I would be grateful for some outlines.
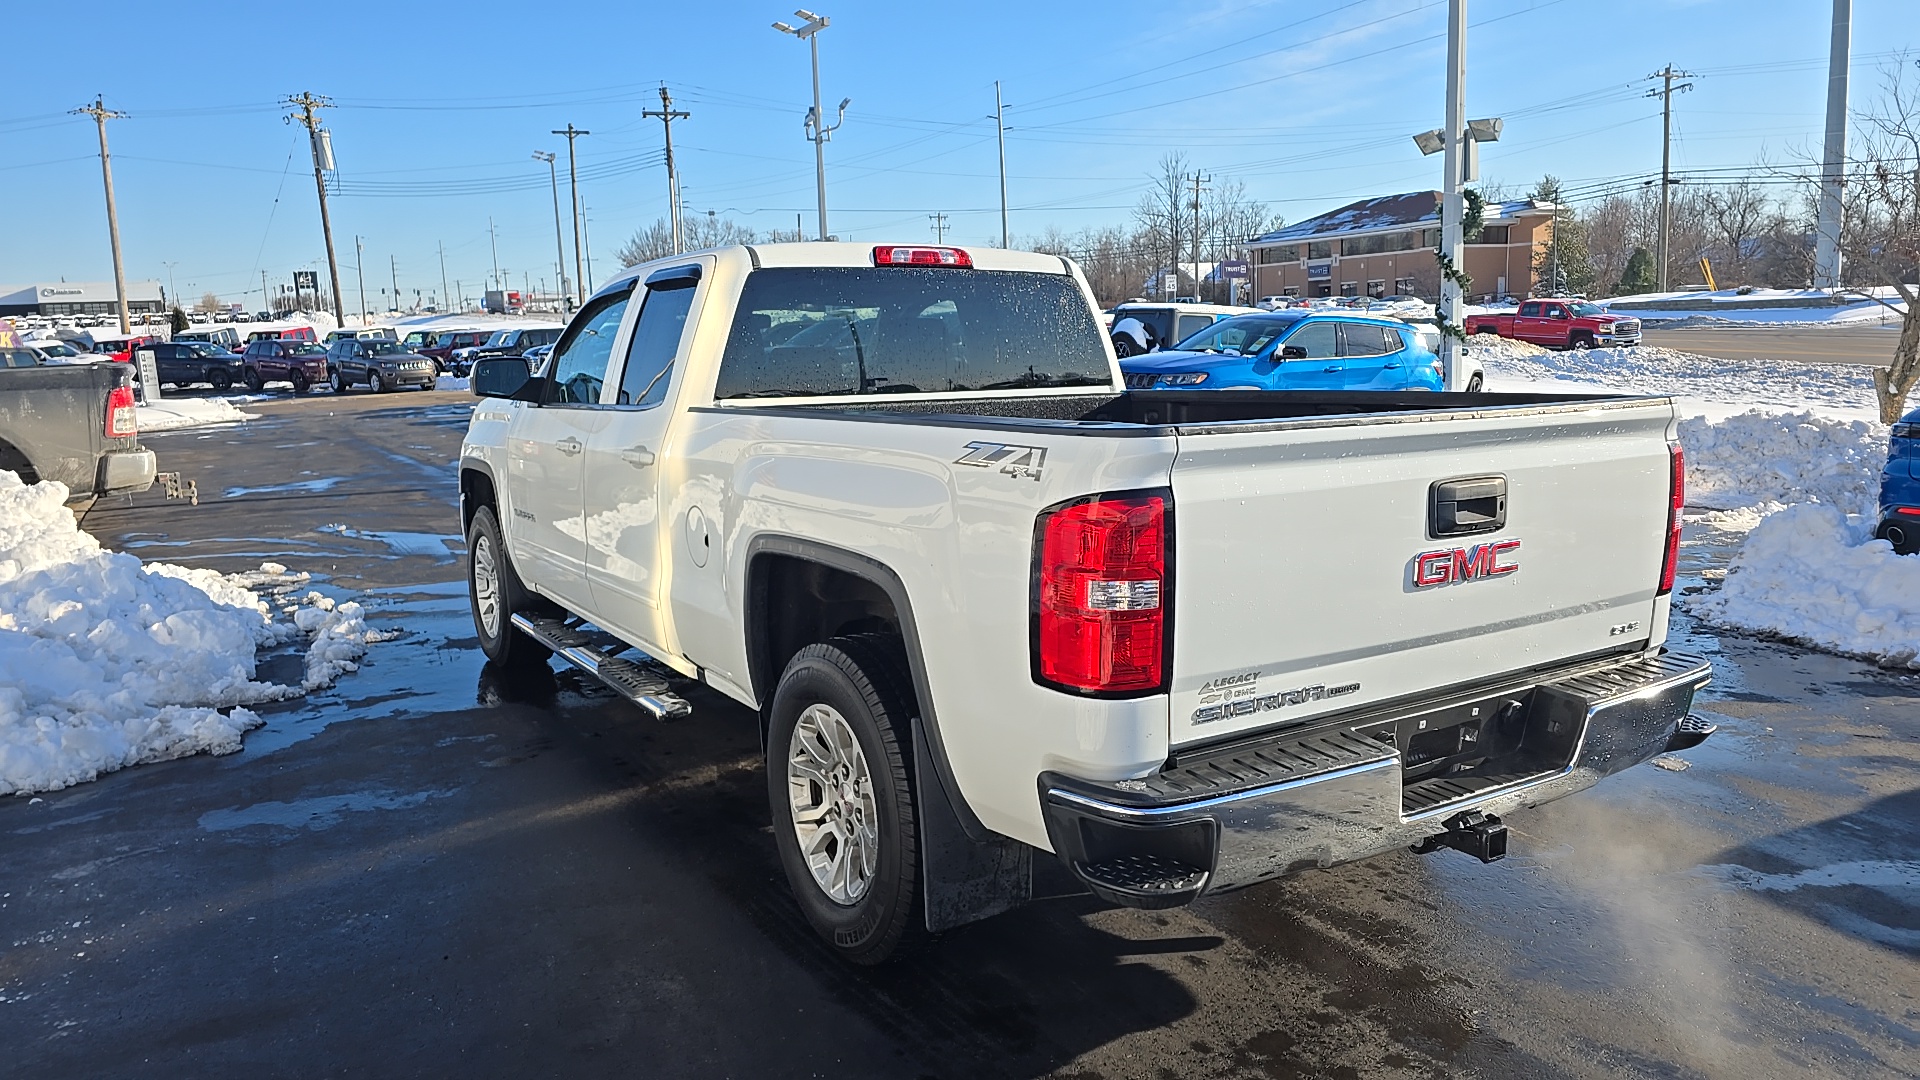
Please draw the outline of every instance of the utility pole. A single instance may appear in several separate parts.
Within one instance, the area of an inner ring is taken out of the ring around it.
[[[396,312],[400,309],[400,293],[397,283],[397,258],[390,253],[390,277],[394,300],[394,308]]]
[[[1464,97],[1466,29],[1466,0],[1450,0],[1448,26],[1446,105],[1443,136],[1445,174],[1443,188],[1441,254],[1442,265],[1463,273],[1462,241],[1464,214],[1461,170],[1465,162],[1465,114]],[[1437,316],[1443,328],[1458,328],[1462,325],[1463,289],[1453,277],[1443,272]],[[1459,387],[1460,343],[1451,330],[1441,335],[1441,357],[1446,387]]]
[[[564,271],[564,243],[562,237],[560,212],[557,194],[557,177],[556,156],[553,152],[537,151],[532,156],[549,164],[553,202],[556,242],[556,279],[557,285],[556,294],[562,297],[563,312],[571,301],[565,296],[568,292],[567,281]]]
[[[1842,191],[1844,181],[1847,122],[1851,0],[1834,0],[1831,39],[1825,136],[1813,282],[1814,287],[1837,291],[1842,283],[1842,260],[1840,249],[1843,210]]]
[[[328,259],[336,325],[342,325],[344,321],[340,282],[327,205],[324,171],[333,169],[330,134],[320,127],[315,109],[333,106],[329,98],[304,92],[299,95],[284,99],[284,103],[300,109],[300,113],[283,119],[303,124],[309,131],[323,233]]]
[[[355,235],[356,251],[356,269],[360,304],[361,324],[363,328],[368,325],[368,315],[364,282],[364,247],[361,236]]]
[[[118,317],[120,332],[124,335],[130,334],[131,330],[120,240],[117,222],[117,212],[106,130],[106,120],[124,118],[127,114],[105,108],[102,97],[97,96],[95,104],[72,110],[72,114],[93,116],[97,124],[117,300]]]
[[[452,299],[448,292],[444,254],[444,242],[438,242],[440,268],[442,279],[442,288],[441,301],[442,305],[449,305]]]
[[[573,227],[575,244],[577,304],[585,302],[585,277],[583,268],[582,237],[575,151],[575,139],[580,136],[590,135],[590,131],[577,129],[569,122],[567,128],[550,132],[557,135],[565,135],[568,141],[570,185],[570,192],[573,211]]]
[[[497,254],[497,234],[492,217],[489,216],[489,230],[493,270],[492,287],[497,290],[503,288],[500,279],[500,272]]]
[[[936,233],[936,243],[944,243],[944,233],[948,216],[945,212],[927,215],[934,224],[933,226]]]
[[[663,124],[669,203],[669,215],[674,253],[679,254],[684,250],[678,181],[671,139],[671,124],[673,120],[690,118],[690,113],[673,109],[669,91],[663,83],[658,90],[663,107],[659,110],[642,110],[643,118],[660,118]]]
[[[1000,80],[995,81],[996,111],[995,116],[999,149],[999,168],[1002,235],[1002,249],[1010,247],[1006,163],[1004,135],[1004,105],[1002,101]]]
[[[174,280],[174,270],[178,264],[178,260],[162,261],[168,272],[168,292],[173,304],[178,305],[179,299]]]
[[[1201,269],[1201,228],[1200,224],[1201,196],[1203,185],[1210,184],[1211,177],[1202,177],[1197,170],[1192,178],[1193,190],[1193,227],[1192,241],[1194,257],[1194,274],[1195,294],[1199,295],[1202,274]]]
[[[1660,211],[1657,247],[1657,290],[1665,293],[1669,287],[1670,190],[1674,182],[1671,177],[1670,160],[1671,132],[1671,96],[1677,91],[1683,92],[1691,88],[1691,83],[1674,84],[1675,78],[1692,78],[1691,73],[1676,71],[1670,63],[1647,78],[1662,80],[1662,87],[1648,91],[1645,96],[1663,98],[1663,125]]]
[[[269,293],[267,274],[265,270],[261,270],[262,284],[262,307],[268,314],[270,318],[274,315],[273,307]]]
[[[814,142],[816,153],[816,171],[819,225],[819,240],[825,241],[829,238],[824,163],[824,144],[843,122],[850,97],[840,103],[837,121],[831,125],[825,124],[821,101],[817,35],[831,24],[829,18],[800,8],[794,15],[805,22],[797,28],[782,22],[772,24],[774,29],[807,41],[810,48],[813,90],[813,105],[804,122],[807,137]]]

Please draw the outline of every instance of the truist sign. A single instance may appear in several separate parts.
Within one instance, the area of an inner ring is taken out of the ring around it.
[[[1415,588],[1426,588],[1474,581],[1511,574],[1520,568],[1513,554],[1522,544],[1518,538],[1459,548],[1424,552],[1414,558],[1412,566],[1412,583]]]

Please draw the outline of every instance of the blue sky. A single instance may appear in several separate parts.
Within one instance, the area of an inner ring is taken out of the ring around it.
[[[277,100],[304,90],[335,99],[325,114],[346,192],[330,200],[348,307],[355,306],[354,237],[363,237],[370,307],[397,272],[402,293],[440,290],[440,257],[469,294],[493,271],[489,216],[512,285],[554,277],[553,203],[537,149],[560,152],[565,213],[565,140],[548,132],[571,123],[594,132],[577,143],[598,281],[624,238],[666,212],[659,121],[642,117],[664,80],[691,118],[674,126],[688,211],[716,211],[760,230],[814,224],[813,155],[800,127],[810,96],[806,46],[769,26],[791,14],[785,3],[505,5],[330,2],[291,22],[274,5],[205,3],[175,9],[103,0],[78,24],[57,5],[25,5],[8,13],[10,76],[0,113],[0,282],[112,278],[93,122],[65,112],[99,95],[130,117],[109,124],[128,276],[172,281],[189,302],[207,290],[257,307],[262,270],[275,281],[325,262],[306,142]],[[1178,150],[1217,181],[1236,179],[1293,221],[1361,197],[1438,186],[1439,158],[1422,159],[1408,137],[1441,121],[1446,0],[1343,0],[927,4],[821,0],[834,24],[821,35],[823,97],[854,102],[827,152],[831,227],[854,240],[931,239],[930,213],[949,214],[949,241],[983,243],[999,238],[992,83],[1003,81],[1014,234],[1124,221],[1162,154]],[[1659,120],[1645,77],[1669,62],[1700,75],[1676,104],[1675,168],[1738,167],[1819,146],[1831,3],[1817,0],[1470,0],[1468,114],[1506,116],[1505,138],[1482,153],[1485,177],[1524,188],[1549,171],[1578,186],[1659,168]],[[1909,0],[1854,0],[1854,104],[1863,102],[1888,51],[1916,45]]]

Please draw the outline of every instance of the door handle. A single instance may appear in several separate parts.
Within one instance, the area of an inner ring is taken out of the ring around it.
[[[1399,369],[1402,365],[1397,362],[1384,364],[1384,369],[1388,370]]]
[[[1323,368],[1323,372],[1338,372],[1342,370],[1341,366],[1335,365]]]
[[[556,444],[556,449],[564,455],[572,456],[581,452],[583,445],[577,438],[570,437]]]
[[[619,456],[628,463],[638,468],[648,467],[655,463],[655,454],[643,446],[635,446],[620,451]]]

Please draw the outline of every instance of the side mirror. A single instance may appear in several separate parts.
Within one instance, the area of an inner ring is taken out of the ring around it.
[[[1303,359],[1307,359],[1307,350],[1304,346],[1294,345],[1283,345],[1279,351],[1279,357],[1282,361]]]
[[[494,357],[481,360],[474,365],[470,374],[470,384],[473,395],[480,397],[514,398],[531,380],[531,367],[523,357]]]

